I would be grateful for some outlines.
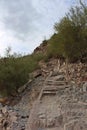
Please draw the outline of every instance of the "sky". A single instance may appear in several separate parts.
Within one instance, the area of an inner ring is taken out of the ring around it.
[[[76,4],[78,4],[78,0],[0,0],[0,54],[2,57],[5,53],[6,48],[10,46],[11,47],[13,52],[21,53],[24,54],[28,54],[32,53],[35,48],[40,45],[40,44],[44,39],[48,39],[54,32],[54,27],[53,29],[54,24],[60,20],[65,14],[69,9],[72,6]]]

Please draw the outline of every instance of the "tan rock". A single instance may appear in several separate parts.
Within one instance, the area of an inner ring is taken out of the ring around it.
[[[5,104],[6,104],[7,101],[8,103],[8,97],[4,97],[0,98],[0,103]]]

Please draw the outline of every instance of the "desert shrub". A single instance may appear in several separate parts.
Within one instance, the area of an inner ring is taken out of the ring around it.
[[[29,73],[30,73],[39,67],[38,65],[38,61],[42,58],[39,56],[33,56],[33,57],[30,55],[26,56],[16,58],[12,56],[4,58],[1,58],[0,61],[0,88],[2,95],[10,95],[15,92],[17,92],[18,88],[25,84],[29,79]]]
[[[49,45],[48,50],[50,56],[54,56],[57,55],[57,56],[61,55],[66,58],[70,61],[73,61],[74,59],[78,59],[77,60],[82,58],[84,54],[87,55],[87,6],[81,3],[82,4],[78,7],[79,6],[73,7],[71,8],[68,14],[66,14],[66,16],[61,19],[60,22],[56,23],[54,26],[56,33],[57,34],[53,35],[49,41]]]

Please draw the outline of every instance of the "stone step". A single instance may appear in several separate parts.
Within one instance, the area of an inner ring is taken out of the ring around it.
[[[52,94],[52,95],[57,93],[57,91],[43,91],[43,95],[46,94]]]
[[[67,81],[63,81],[59,80],[61,81],[53,80],[49,80],[51,79],[47,80],[46,82],[50,82],[61,83],[67,83]]]
[[[58,87],[56,86],[47,86],[46,89],[45,87],[43,91],[57,91]]]
[[[61,89],[65,89],[71,87],[70,85],[66,85],[54,86],[51,85],[50,87],[49,85],[47,86],[43,89],[43,91],[47,91],[56,90],[56,91]]]
[[[54,86],[59,85],[66,85],[68,83],[65,81],[57,81],[51,80],[47,80],[45,83],[45,85],[56,85]]]
[[[70,85],[63,85],[61,86],[46,86],[43,90],[41,94],[39,99],[41,100],[44,95],[55,95],[59,92],[57,91],[64,90],[70,87]]]

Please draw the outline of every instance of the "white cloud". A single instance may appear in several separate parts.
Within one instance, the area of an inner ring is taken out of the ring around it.
[[[72,0],[36,0],[0,0],[0,53],[4,55],[4,51],[7,46],[11,46],[13,51],[20,52],[26,52],[31,53],[35,47],[39,45],[41,41],[44,37],[45,36],[48,38],[53,32],[53,27],[54,23],[58,21],[68,10],[71,4],[73,4],[72,1]]]

